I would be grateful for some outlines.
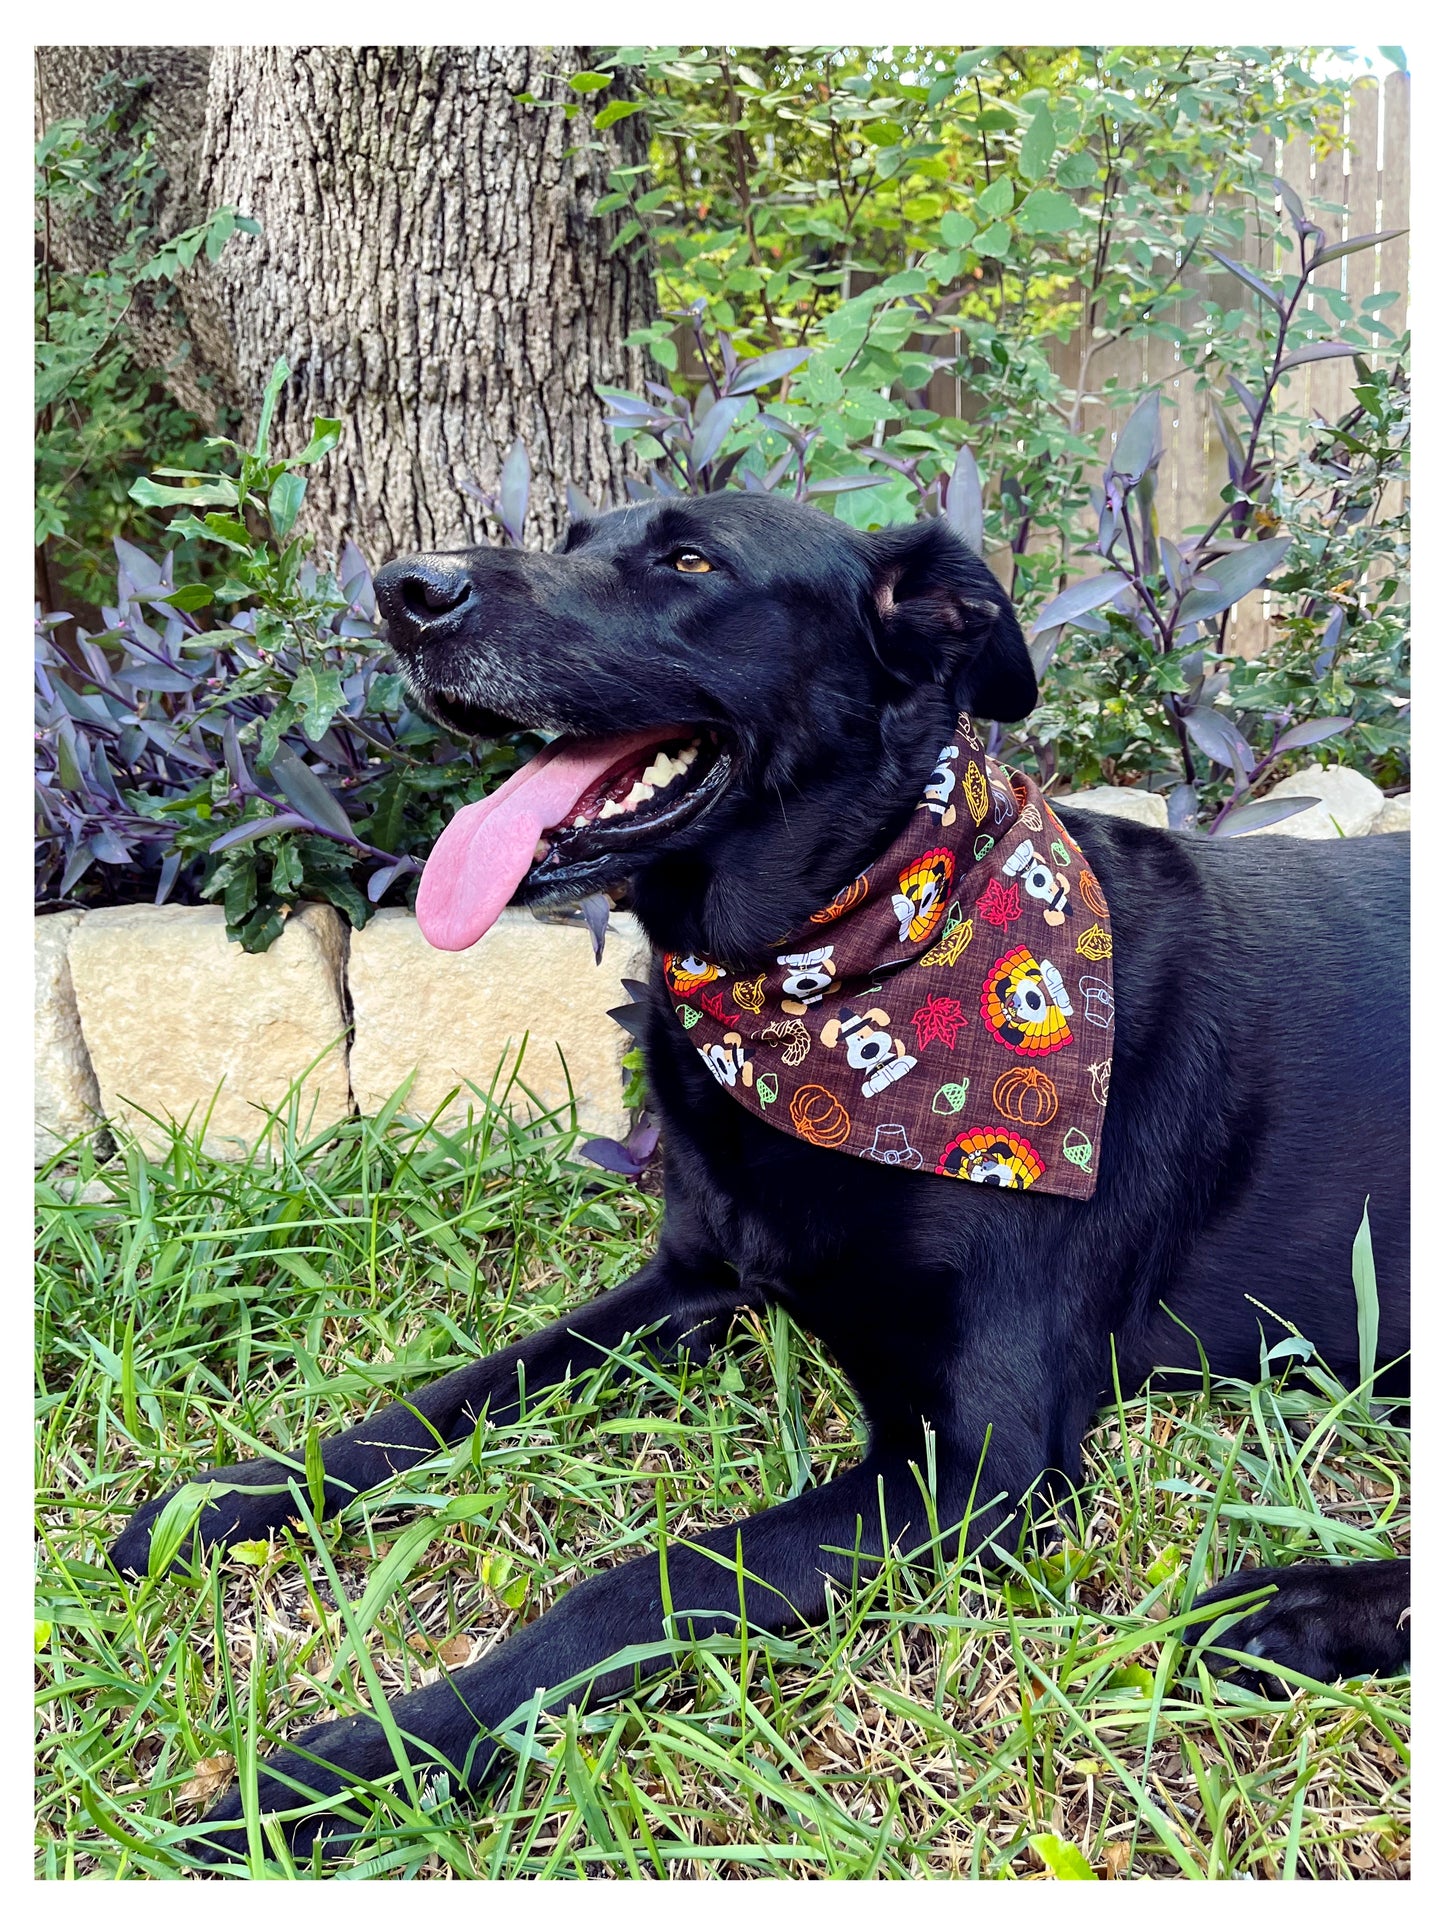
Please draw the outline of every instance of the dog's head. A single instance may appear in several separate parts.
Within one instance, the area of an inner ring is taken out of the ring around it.
[[[879,853],[917,802],[960,709],[1005,722],[1023,717],[1036,699],[1036,681],[1015,615],[991,573],[940,520],[864,535],[820,512],[788,501],[740,492],[635,505],[574,524],[560,550],[546,555],[487,548],[394,561],[377,575],[377,595],[413,698],[462,733],[493,736],[525,727],[560,736],[507,786],[456,817],[434,852],[417,906],[433,940],[457,949],[477,940],[507,900],[538,904],[626,886],[653,941],[670,949],[745,957],[786,931]]]

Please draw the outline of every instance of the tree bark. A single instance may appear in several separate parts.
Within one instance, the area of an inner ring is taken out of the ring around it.
[[[349,534],[375,565],[402,551],[467,545],[496,535],[466,484],[494,495],[509,446],[520,436],[534,470],[527,538],[552,538],[565,523],[564,486],[569,479],[595,500],[620,499],[626,465],[604,427],[595,385],[633,385],[642,378],[642,352],[621,342],[651,315],[650,263],[633,249],[608,253],[618,220],[591,214],[611,168],[642,157],[639,115],[598,134],[587,102],[567,121],[560,77],[589,64],[582,48],[247,48],[69,48],[41,50],[42,109],[50,116],[84,112],[104,71],[154,76],[139,101],[171,179],[158,200],[158,229],[168,236],[225,204],[260,221],[260,236],[234,235],[215,266],[199,265],[179,283],[179,303],[149,307],[136,323],[143,343],[178,397],[206,418],[227,407],[252,423],[270,367],[283,354],[292,371],[277,408],[273,447],[298,449],[318,413],[343,420],[343,444],[310,478],[304,524],[331,551]],[[94,256],[105,240],[92,225],[71,243]],[[558,105],[519,105],[523,91]]]

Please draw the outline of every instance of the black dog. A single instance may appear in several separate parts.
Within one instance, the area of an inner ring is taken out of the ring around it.
[[[746,1113],[708,1074],[654,977],[646,1043],[649,1082],[666,1134],[666,1213],[658,1253],[634,1279],[533,1337],[385,1409],[324,1447],[329,1506],[517,1407],[519,1366],[530,1390],[586,1368],[632,1332],[705,1351],[740,1306],[779,1305],[831,1347],[865,1408],[871,1443],[859,1466],[773,1510],[668,1550],[673,1622],[700,1635],[737,1624],[739,1528],[749,1621],[776,1630],[822,1616],[828,1579],[844,1585],[881,1552],[880,1485],[890,1539],[912,1548],[930,1535],[919,1477],[931,1431],[938,1519],[974,1547],[1024,1515],[1027,1496],[1076,1477],[1083,1435],[1116,1370],[1126,1392],[1167,1373],[1257,1374],[1262,1304],[1302,1328],[1346,1383],[1358,1373],[1350,1247],[1369,1194],[1380,1295],[1379,1358],[1399,1360],[1407,1349],[1407,839],[1213,841],[1064,812],[1111,904],[1117,1013],[1112,1086],[1091,1202],[943,1181],[805,1144]],[[650,804],[543,836],[515,900],[558,900],[624,884],[656,950],[751,959],[825,903],[900,833],[961,710],[1009,722],[1035,703],[1036,682],[1013,611],[991,575],[939,521],[863,536],[823,514],[764,496],[736,494],[631,507],[578,525],[556,555],[481,550],[391,564],[376,585],[412,690],[447,721],[479,735],[527,726],[591,740],[648,731],[696,752]],[[657,1558],[599,1572],[484,1660],[396,1703],[413,1762],[441,1760],[474,1785],[499,1753],[489,1734],[521,1704],[665,1630]],[[1277,1587],[1241,1630],[1251,1651],[1318,1678],[1399,1669],[1407,1656],[1408,1566],[1385,1562],[1237,1573],[1209,1597]],[[388,1775],[398,1764],[378,1723],[359,1717],[312,1728],[282,1754],[275,1769],[322,1793]],[[201,1542],[255,1539],[284,1524],[295,1507],[275,1464],[251,1463],[207,1474],[232,1487],[200,1516]],[[112,1554],[120,1568],[143,1572],[159,1499],[136,1515]],[[303,1796],[262,1774],[263,1807],[294,1808]],[[592,1696],[632,1686],[632,1666],[602,1673]],[[234,1792],[211,1817],[237,1821]],[[303,1850],[319,1823],[292,1825]],[[1380,1395],[1407,1388],[1398,1365]]]

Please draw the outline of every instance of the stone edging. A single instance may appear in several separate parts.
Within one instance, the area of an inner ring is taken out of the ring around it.
[[[168,1120],[204,1122],[206,1147],[223,1156],[243,1156],[295,1084],[298,1122],[306,1135],[357,1111],[373,1115],[411,1077],[404,1113],[457,1124],[477,1102],[465,1085],[495,1088],[520,1115],[567,1104],[569,1077],[586,1134],[626,1135],[621,1061],[629,1040],[605,1011],[627,1000],[621,977],[646,977],[650,953],[634,918],[615,914],[600,967],[581,926],[542,924],[525,911],[507,911],[475,949],[454,955],[429,948],[408,911],[383,908],[357,933],[329,905],[305,904],[266,953],[251,956],[227,939],[221,908],[144,905],[60,913],[36,918],[36,1163],[102,1117],[123,1122],[154,1150],[166,1147]]]

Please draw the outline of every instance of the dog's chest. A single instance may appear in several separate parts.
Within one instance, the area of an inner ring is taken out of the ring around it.
[[[649,1048],[649,1068],[666,1144],[669,1199],[679,1199],[723,1259],[794,1309],[835,1302],[845,1279],[892,1280],[890,1288],[905,1289],[909,1277],[938,1279],[971,1200],[957,1196],[958,1186],[808,1144],[759,1120],[721,1090],[686,1043],[675,1047],[670,1026]]]

